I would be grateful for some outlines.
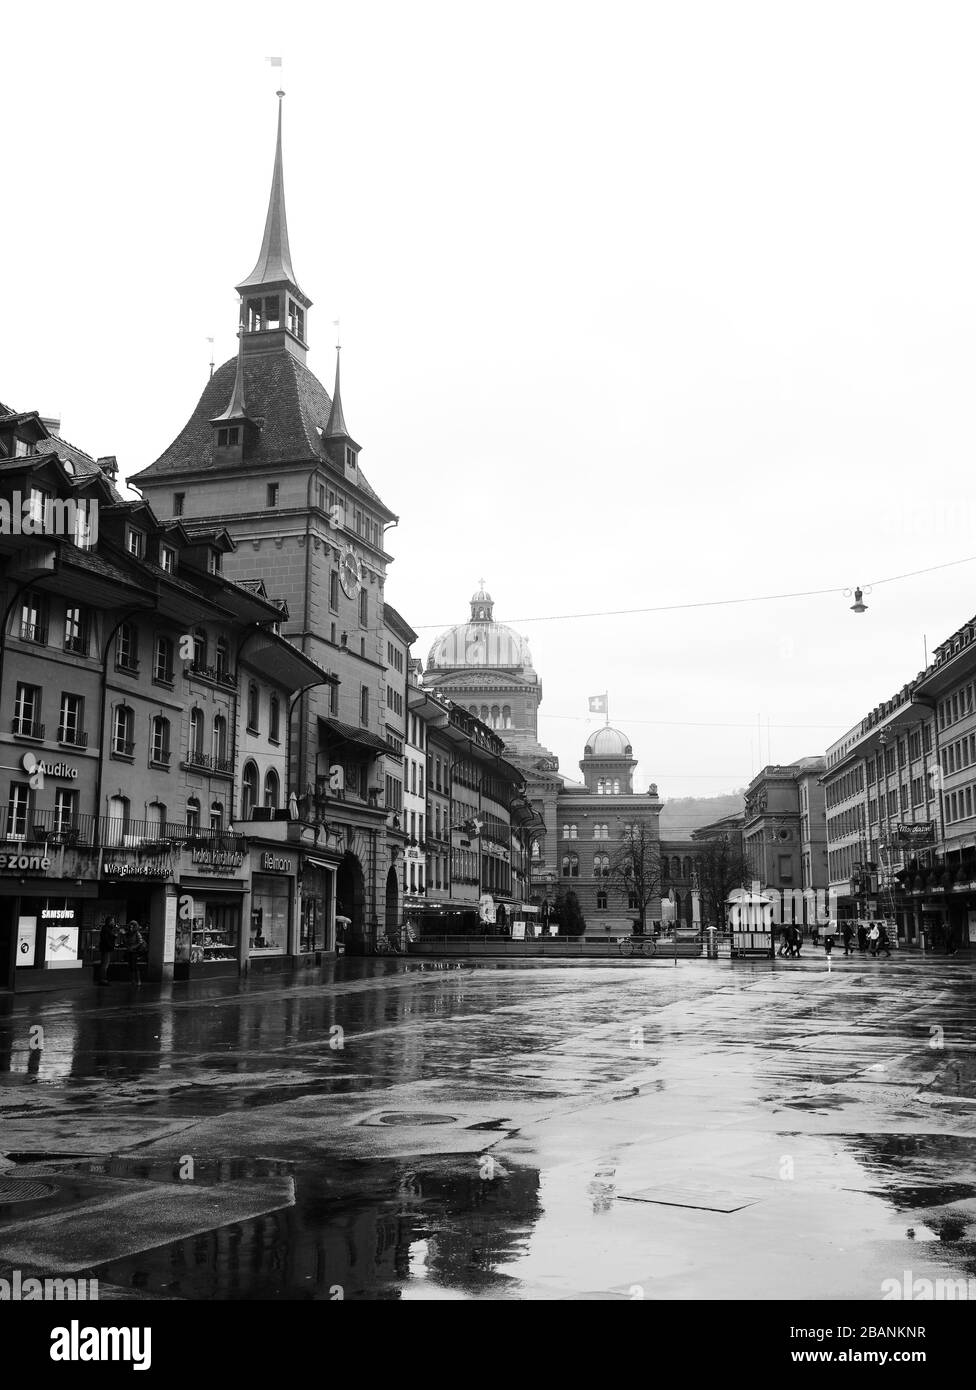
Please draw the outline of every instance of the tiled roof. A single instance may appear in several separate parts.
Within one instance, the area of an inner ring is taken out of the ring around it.
[[[71,462],[75,469],[75,476],[79,478],[96,475],[101,475],[111,488],[113,501],[120,504],[126,501],[112,480],[101,469],[96,461],[84,451],[53,433],[49,438],[38,441],[36,451],[40,454],[55,454],[63,460]]]
[[[243,386],[249,419],[264,422],[245,448],[244,468],[316,460],[335,471],[322,446],[321,433],[328,425],[332,404],[329,394],[311,371],[285,349],[243,357]],[[215,465],[213,420],[225,410],[233,392],[237,360],[235,356],[220,366],[208,382],[187,424],[153,464],[131,476],[130,483],[157,481],[204,468],[239,474],[242,465],[232,461]],[[358,487],[384,510],[389,511],[358,469]]]

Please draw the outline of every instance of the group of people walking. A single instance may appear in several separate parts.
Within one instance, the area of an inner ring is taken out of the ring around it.
[[[106,986],[110,983],[108,976],[113,956],[116,952],[123,954],[128,964],[130,982],[138,987],[142,986],[142,971],[147,947],[146,938],[138,921],[132,918],[125,928],[118,924],[114,916],[107,916],[102,925],[99,934],[99,948],[100,960],[97,985]]]
[[[868,953],[875,958],[884,955],[891,959],[891,941],[884,922],[843,921],[839,925],[840,934],[843,941],[845,957],[854,956],[855,948],[862,954]],[[776,955],[800,959],[803,942],[803,930],[796,923],[782,926],[781,933],[781,943]],[[829,930],[823,934],[822,941],[826,955],[831,956],[835,940],[835,934]],[[814,946],[820,944],[821,936],[819,926],[811,929],[811,941]]]

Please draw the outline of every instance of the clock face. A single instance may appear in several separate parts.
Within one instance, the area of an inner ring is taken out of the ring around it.
[[[360,561],[351,549],[346,551],[340,563],[339,575],[341,585],[347,597],[352,597],[358,592],[362,582]]]

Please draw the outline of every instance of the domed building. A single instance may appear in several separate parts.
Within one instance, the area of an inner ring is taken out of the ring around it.
[[[423,685],[453,700],[490,727],[498,731],[513,751],[549,753],[538,744],[538,708],[542,699],[542,686],[534,669],[527,639],[493,617],[494,602],[482,581],[470,601],[470,619],[447,630],[431,645]]]

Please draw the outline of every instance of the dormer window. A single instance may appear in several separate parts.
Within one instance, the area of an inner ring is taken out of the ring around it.
[[[160,545],[159,558],[160,567],[167,573],[174,573],[176,553],[172,547],[166,545]]]
[[[218,447],[233,447],[239,445],[240,435],[240,427],[234,427],[220,428],[217,432],[217,441]]]
[[[132,555],[138,558],[143,558],[145,551],[145,535],[141,530],[130,526],[126,532],[126,549]]]
[[[29,457],[33,455],[34,451],[34,447],[32,443],[24,440],[19,437],[15,437],[14,444],[14,457],[19,458]]]
[[[211,548],[208,552],[208,559],[207,564],[208,572],[213,575],[220,575],[221,567],[221,554],[217,549]]]
[[[356,465],[356,452],[351,446],[347,445],[345,447],[345,458],[346,466],[351,469],[355,469]]]

